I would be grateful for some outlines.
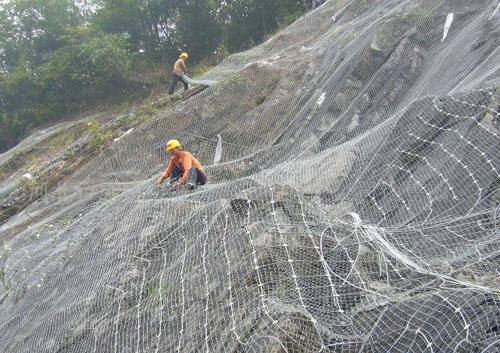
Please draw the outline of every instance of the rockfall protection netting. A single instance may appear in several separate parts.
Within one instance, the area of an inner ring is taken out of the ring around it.
[[[211,86],[217,83],[215,80],[199,80],[193,79],[184,74],[182,77],[184,81],[191,85],[200,85]]]
[[[7,233],[28,221],[30,226],[5,243],[0,256],[0,352],[429,352],[496,352],[500,350],[500,236],[499,232],[500,176],[498,2],[472,1],[328,1],[261,46],[229,58],[204,78],[219,82],[189,100],[176,103],[151,122],[134,130],[68,179],[65,183],[0,228]],[[206,164],[211,183],[192,192],[173,193],[153,184],[166,164],[164,142],[175,136]],[[222,162],[212,164],[217,149]]]

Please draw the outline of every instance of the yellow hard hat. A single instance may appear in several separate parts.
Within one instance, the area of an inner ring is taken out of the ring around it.
[[[186,58],[190,58],[189,57],[188,53],[184,52],[180,54],[181,59],[182,57]]]
[[[169,140],[167,143],[167,151],[171,151],[175,149],[176,148],[180,148],[181,146],[180,142],[177,140]]]

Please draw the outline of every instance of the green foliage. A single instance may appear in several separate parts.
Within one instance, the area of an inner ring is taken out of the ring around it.
[[[151,98],[141,104],[139,108],[135,113],[131,112],[129,107],[127,107],[125,112],[119,116],[116,120],[120,128],[128,128],[139,124],[147,120],[155,115],[160,109],[170,105],[171,101],[168,97],[162,97],[152,102]]]
[[[122,114],[116,120],[120,128],[123,128],[128,127],[134,125],[138,122],[138,119],[136,115],[132,114]]]
[[[127,128],[138,124],[146,120],[151,117],[158,112],[161,105],[165,103],[161,102],[155,102],[153,103],[147,103],[142,105],[135,114],[127,113],[121,115],[117,118],[117,122],[121,128]]]
[[[89,134],[90,138],[89,145],[92,150],[100,150],[114,137],[112,132],[101,125],[95,118],[89,120]]]
[[[24,122],[24,116],[26,116],[26,108],[25,111],[18,114],[14,114],[11,116],[6,115],[5,113],[0,111],[0,151],[2,151],[17,143],[18,140],[26,136],[33,124],[32,122]],[[0,93],[0,100],[1,98],[1,91]]]
[[[33,193],[40,192],[47,179],[47,175],[44,171],[39,169],[32,173],[32,177],[28,179],[29,178],[21,177],[17,178],[16,181],[17,185],[24,189],[27,192]]]
[[[0,181],[3,181],[5,177],[6,177],[8,173],[7,169],[3,166],[1,166],[0,169]]]
[[[217,63],[223,60],[230,55],[229,51],[225,45],[224,44],[220,44],[217,49],[216,48],[215,54],[217,61]]]
[[[32,190],[36,188],[38,184],[36,178],[28,179],[24,177],[20,177],[16,179],[16,184],[21,187],[27,190]]]
[[[158,108],[154,106],[152,105],[154,104],[146,104],[142,106],[141,107],[137,112],[137,116],[141,118],[147,118],[151,117],[158,112]]]
[[[75,142],[76,134],[62,134],[62,135],[55,138],[53,138],[48,142],[47,147],[47,153],[51,154],[52,153],[56,153],[66,147],[71,145]]]
[[[220,44],[215,50],[213,54],[208,56],[204,59],[191,67],[190,72],[193,77],[198,77],[203,75],[230,55],[229,51],[227,49],[224,44]]]
[[[272,33],[277,29],[289,24],[306,10],[308,1],[302,0],[207,0],[185,1],[167,0],[163,1],[153,0],[101,0],[102,5],[90,21],[107,33],[125,33],[129,35],[133,53],[143,52],[145,57],[153,62],[162,61],[170,64],[183,49],[191,54],[192,62],[197,63],[214,55],[220,59],[232,52],[247,48],[262,41],[267,33]]]
[[[46,62],[36,67],[32,70],[24,66],[13,67],[7,72],[0,75],[0,151],[9,147],[27,134],[34,127],[50,119],[103,100],[119,96],[127,86],[127,79],[130,73],[127,36],[97,32],[88,26],[78,26],[67,30],[64,34],[64,39],[69,45],[55,50],[46,57]]]
[[[88,26],[73,27],[65,33],[65,37],[71,45],[57,50],[52,53],[48,62],[40,67],[39,79],[51,96],[45,97],[50,101],[54,101],[72,111],[75,105],[85,105],[107,97],[117,95],[126,84],[126,80],[129,73],[130,56],[128,52],[127,36],[99,32]]]
[[[33,68],[43,61],[44,55],[64,45],[59,36],[66,27],[78,24],[82,19],[74,2],[67,0],[12,0],[3,4],[3,9],[0,14],[0,47],[4,50],[0,51],[0,55],[3,66],[8,67],[23,65]]]
[[[164,0],[91,0],[85,3],[98,10],[87,13],[72,0],[11,0],[1,5],[0,19],[0,152],[11,147],[30,132],[32,128],[63,115],[84,109],[95,103],[117,101],[137,93],[137,85],[144,87],[145,78],[151,79],[147,72],[161,64],[168,71],[181,50],[190,53],[188,68],[194,76],[202,75],[212,66],[217,64],[230,54],[250,47],[265,40],[269,34],[288,25],[307,9],[305,0]],[[238,83],[233,76],[219,88],[229,87]],[[158,74],[154,85],[165,84]]]
[[[244,80],[243,76],[240,73],[236,72],[228,75],[227,75],[215,85],[215,89],[218,91],[227,90],[231,90],[235,89],[240,86],[243,82]]]
[[[201,63],[194,66],[190,69],[191,75],[191,76],[195,78],[201,76],[210,70],[211,66],[204,64],[205,63]]]
[[[155,0],[104,0],[100,1],[102,5],[97,12],[91,19],[92,23],[96,24],[99,28],[108,33],[114,33],[129,34],[133,53],[144,52],[146,59],[154,62],[165,61],[171,62],[178,54],[178,44],[175,37],[172,33],[171,25],[175,22],[178,17],[177,2],[170,0],[161,1]]]
[[[195,1],[181,1],[178,6],[179,16],[177,22],[177,28],[180,39],[179,43],[181,48],[186,48],[190,53],[192,57],[199,60],[208,56],[212,55],[219,45],[219,40],[222,30],[217,21],[217,15],[218,2],[213,0],[199,0]]]
[[[294,7],[284,14],[278,22],[278,27],[274,30],[282,30],[290,25],[303,15],[304,13],[303,9],[299,7]]]
[[[229,51],[233,52],[243,50],[262,42],[265,38],[266,34],[274,32],[278,29],[280,24],[290,20],[290,14],[302,13],[305,9],[303,1],[291,0],[231,0],[227,1],[220,1],[225,4],[223,11],[230,20],[223,23],[226,25],[225,33],[226,33],[225,43]]]

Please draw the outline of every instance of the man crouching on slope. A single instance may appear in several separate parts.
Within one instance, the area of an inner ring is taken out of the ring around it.
[[[168,167],[166,170],[158,180],[158,184],[162,184],[165,179],[170,178],[170,183],[174,190],[180,189],[182,187],[187,186],[188,189],[192,190],[198,185],[204,185],[207,181],[207,175],[201,163],[189,152],[183,150],[179,140],[170,140],[167,144],[167,151],[172,156]]]

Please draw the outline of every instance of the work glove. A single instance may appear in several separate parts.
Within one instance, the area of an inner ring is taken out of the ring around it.
[[[181,189],[182,189],[183,185],[179,182],[174,183],[170,188],[170,191],[177,191]]]

